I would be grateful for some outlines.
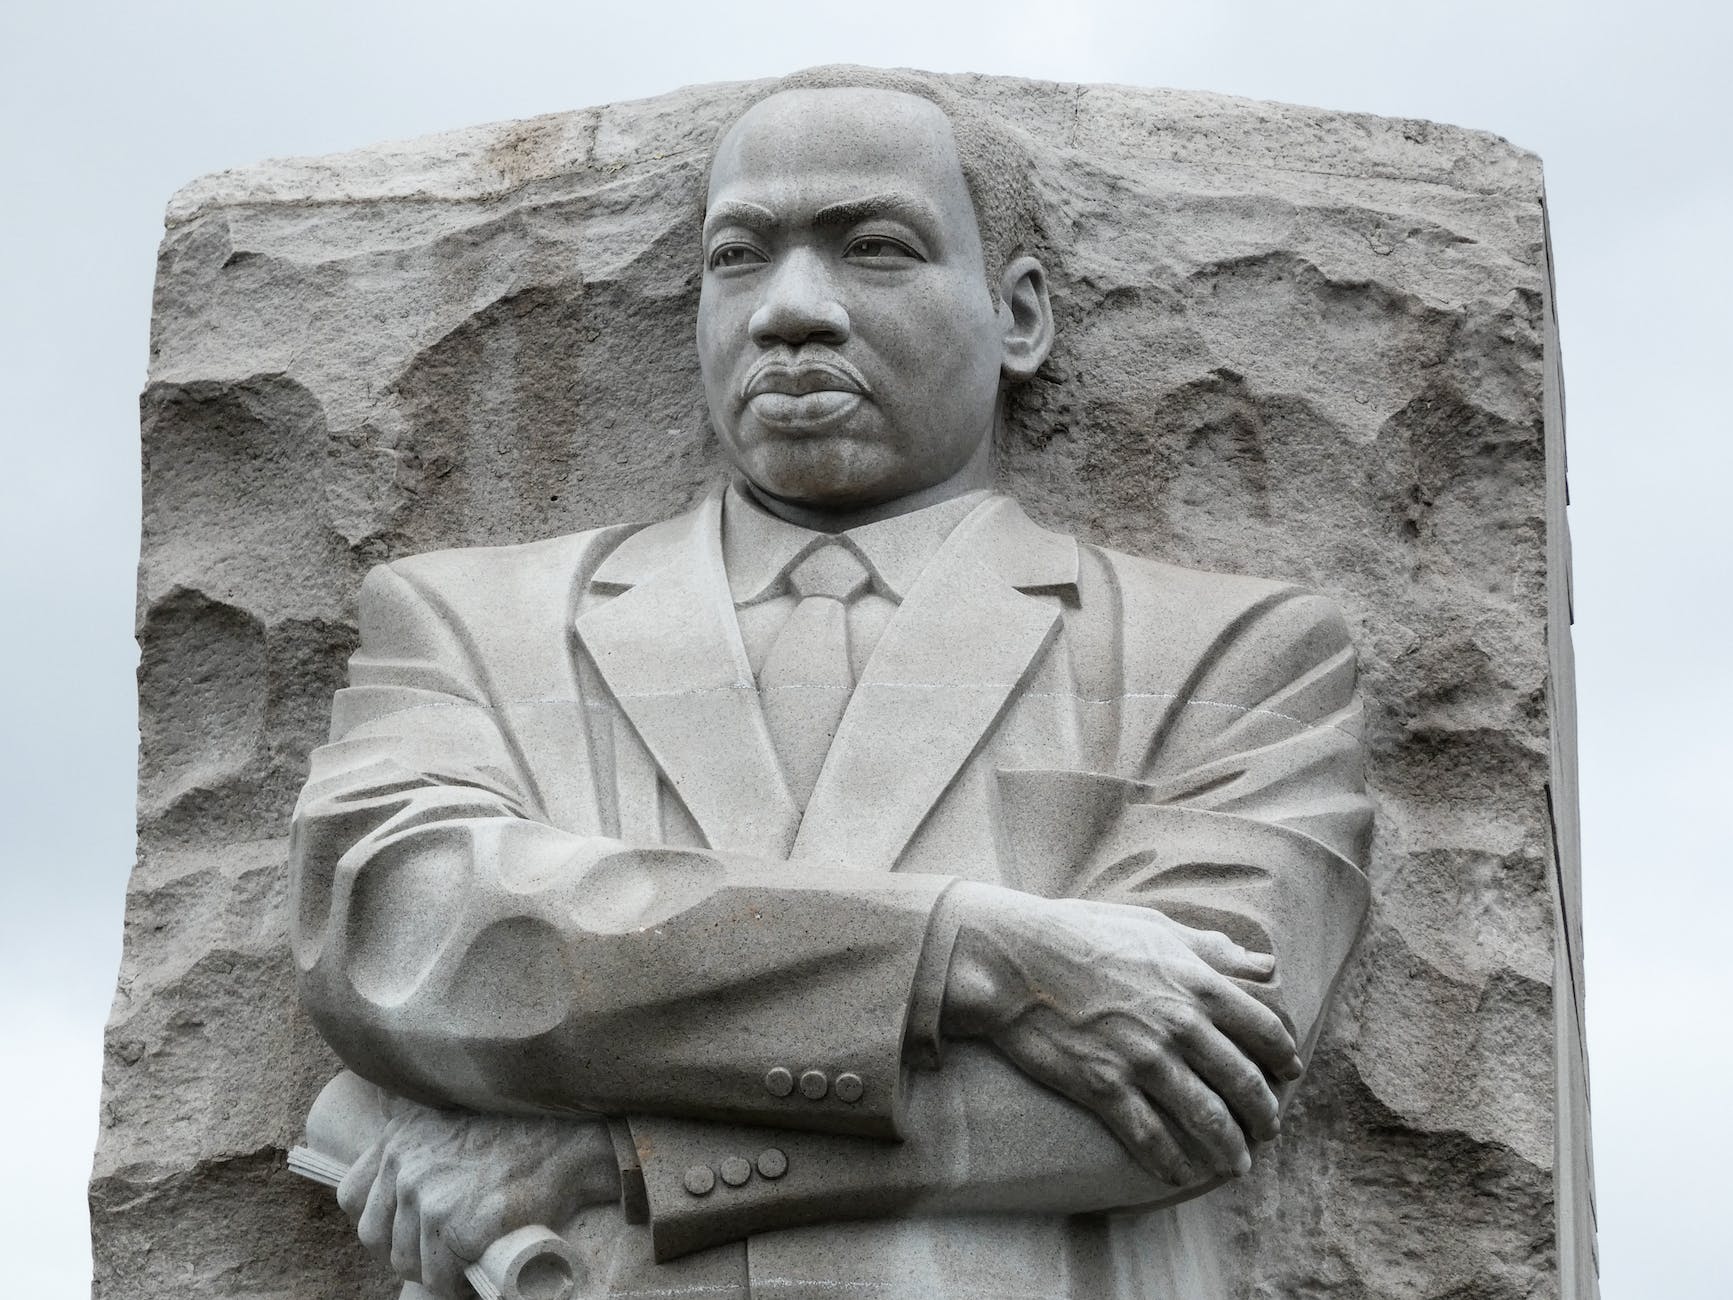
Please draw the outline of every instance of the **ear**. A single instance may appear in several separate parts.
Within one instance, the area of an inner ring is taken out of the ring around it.
[[[1002,272],[999,313],[1003,334],[1002,375],[1013,383],[1026,381],[1034,375],[1051,350],[1054,334],[1054,325],[1044,266],[1031,255],[1020,255],[1009,262]]]

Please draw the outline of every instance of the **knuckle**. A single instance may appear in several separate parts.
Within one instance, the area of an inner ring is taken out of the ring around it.
[[[1273,1109],[1275,1101],[1261,1071],[1242,1059],[1237,1065],[1231,1080],[1233,1094],[1243,1104],[1261,1109]]]
[[[1183,1098],[1175,1101],[1171,1108],[1181,1128],[1194,1136],[1207,1137],[1214,1131],[1210,1116],[1192,1100]]]
[[[1139,1150],[1154,1154],[1160,1145],[1159,1136],[1152,1118],[1145,1112],[1129,1107],[1127,1112],[1118,1116],[1115,1126],[1118,1133],[1127,1144]]]
[[[1089,1096],[1100,1098],[1106,1098],[1119,1092],[1123,1086],[1122,1080],[1117,1070],[1101,1060],[1092,1060],[1083,1064],[1080,1071],[1081,1084]]]
[[[1172,1050],[1180,1036],[1178,1021],[1183,1012],[1174,1012],[1152,1022],[1143,1038],[1145,1050],[1158,1057]]]
[[[471,1223],[448,1223],[437,1229],[436,1237],[455,1259],[470,1262],[479,1259],[485,1248],[484,1233]]]
[[[1240,1143],[1240,1128],[1227,1107],[1217,1099],[1212,1099],[1212,1103],[1204,1107],[1207,1126],[1211,1132],[1231,1144]]]
[[[1177,1105],[1183,1109],[1185,1100],[1180,1074],[1179,1059],[1176,1053],[1163,1049],[1152,1052],[1142,1064],[1138,1074],[1139,1081],[1147,1094],[1153,1099],[1159,1098],[1167,1106]]]

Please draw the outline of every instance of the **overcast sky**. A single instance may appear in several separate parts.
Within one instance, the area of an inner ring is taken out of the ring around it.
[[[1725,809],[1733,802],[1733,711],[1727,485],[1733,465],[1733,418],[1722,386],[1733,341],[1733,177],[1733,7],[1724,3],[1339,0],[920,3],[446,2],[175,3],[8,0],[0,6],[0,467],[0,1060],[0,1107],[10,1123],[0,1175],[0,1218],[13,1242],[6,1291],[40,1300],[83,1300],[89,1277],[83,1190],[95,1136],[100,1036],[116,968],[124,885],[132,854],[134,568],[138,522],[137,397],[144,379],[153,256],[168,195],[195,175],[272,156],[307,154],[837,60],[1205,90],[1490,128],[1546,159],[1568,396],[1581,727],[1588,1006],[1604,1293],[1620,1300],[1728,1300],[1733,1051],[1727,926],[1733,903]]]

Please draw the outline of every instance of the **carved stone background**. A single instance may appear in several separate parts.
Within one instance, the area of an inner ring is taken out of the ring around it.
[[[1288,577],[1328,592],[1345,608],[1363,655],[1378,814],[1372,921],[1278,1154],[1241,1189],[1247,1296],[1519,1298],[1592,1293],[1575,943],[1574,801],[1560,427],[1539,161],[1495,137],[1454,128],[1172,92],[955,77],[1034,140],[1046,199],[1060,337],[1049,371],[1019,405],[1005,449],[1005,481],[1042,521],[1109,544],[1194,565]],[[205,177],[174,198],[160,255],[144,425],[139,861],[129,891],[124,965],[108,1035],[102,1136],[91,1190],[98,1298],[328,1300],[391,1295],[329,1197],[283,1168],[309,1100],[336,1066],[294,1004],[283,918],[286,819],[355,639],[355,592],[371,563],[423,549],[529,539],[614,520],[659,518],[693,501],[720,464],[703,416],[691,331],[699,278],[695,235],[710,142],[753,90],[731,85]]]

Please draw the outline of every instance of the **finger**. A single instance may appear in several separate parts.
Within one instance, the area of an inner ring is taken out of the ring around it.
[[[1128,1077],[1112,1077],[1106,1072],[1085,1073],[1077,1068],[1077,1060],[1040,1040],[1018,1046],[1018,1063],[1026,1072],[1046,1082],[1098,1116],[1142,1169],[1164,1182],[1179,1188],[1197,1181],[1202,1174],[1167,1121]]]
[[[1275,961],[1271,955],[1250,950],[1235,942],[1222,932],[1177,926],[1178,933],[1193,953],[1222,975],[1256,981],[1266,980],[1274,973]]]
[[[482,1194],[466,1196],[460,1208],[447,1216],[442,1239],[457,1258],[466,1265],[478,1262],[490,1244],[506,1233],[508,1225],[512,1228],[521,1227],[532,1218],[521,1213],[511,1215],[507,1193],[496,1188]]]
[[[1277,1079],[1286,1082],[1297,1080],[1304,1070],[1293,1039],[1279,1016],[1247,991],[1219,976],[1205,980],[1196,991],[1217,1028],[1253,1060]]]
[[[1280,1134],[1279,1103],[1262,1070],[1211,1024],[1203,1023],[1183,1039],[1183,1052],[1186,1060],[1201,1079],[1221,1097],[1247,1134],[1257,1141],[1271,1141]]]
[[[379,1171],[372,1184],[364,1207],[357,1223],[358,1236],[365,1247],[378,1258],[384,1260],[389,1258],[396,1210],[396,1162],[388,1158],[381,1161]]]
[[[1185,1149],[1168,1118],[1157,1110],[1146,1095],[1134,1087],[1128,1087],[1113,1098],[1098,1114],[1140,1167],[1162,1181],[1179,1189],[1201,1180],[1203,1174]]]
[[[439,1297],[455,1297],[460,1294],[465,1264],[454,1252],[447,1240],[446,1216],[423,1211],[421,1218],[421,1239],[422,1285]]]
[[[414,1191],[408,1191],[398,1197],[392,1233],[390,1261],[393,1270],[402,1280],[420,1282],[422,1278],[422,1257],[421,1248],[422,1236],[421,1217]]]
[[[1137,1080],[1151,1099],[1173,1122],[1181,1135],[1217,1174],[1228,1178],[1242,1175],[1251,1169],[1251,1155],[1243,1131],[1220,1096],[1205,1084],[1183,1059],[1163,1049],[1141,1064]]]
[[[340,1207],[353,1224],[360,1219],[379,1169],[382,1147],[376,1142],[351,1166],[337,1187],[337,1197]]]

